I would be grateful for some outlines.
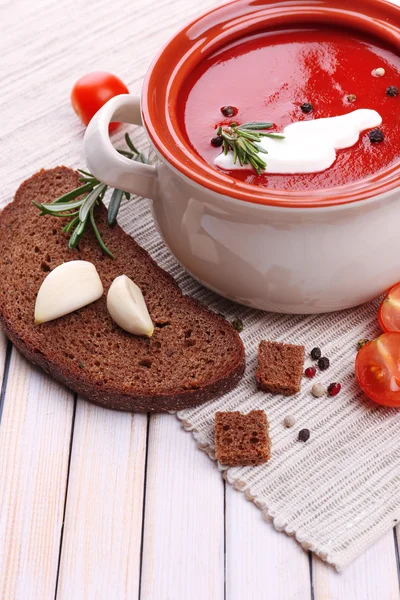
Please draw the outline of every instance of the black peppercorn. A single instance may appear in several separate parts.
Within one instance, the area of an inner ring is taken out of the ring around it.
[[[369,138],[372,143],[379,143],[383,141],[384,139],[384,135],[382,131],[378,128],[373,128],[369,133]]]
[[[313,107],[311,103],[305,102],[300,107],[303,113],[307,114],[313,111]]]
[[[313,348],[310,354],[312,359],[315,360],[317,360],[321,358],[321,353],[322,355],[320,348],[316,347],[314,348]]]
[[[226,117],[231,117],[236,115],[238,111],[236,107],[230,106],[225,106],[220,109],[222,114]]]
[[[399,92],[399,90],[396,86],[392,85],[386,89],[386,94],[390,97],[394,97],[398,96]]]
[[[330,362],[328,358],[326,357],[321,357],[318,361],[318,365],[320,369],[321,370],[323,371],[329,368],[330,364]]]
[[[217,136],[211,139],[211,145],[215,147],[218,147],[222,146],[223,142],[223,140],[222,136]]]
[[[242,330],[243,332],[243,323],[241,319],[237,318],[232,321],[232,325],[235,330],[240,333]]]
[[[307,429],[301,429],[298,435],[298,440],[303,442],[307,442],[310,437],[310,431]]]

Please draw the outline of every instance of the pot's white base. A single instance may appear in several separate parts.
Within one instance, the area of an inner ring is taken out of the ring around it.
[[[252,299],[230,296],[225,294],[220,290],[200,279],[186,269],[187,273],[206,288],[228,300],[232,301],[238,304],[266,312],[300,315],[318,314],[329,313],[345,310],[357,307],[370,301],[378,296],[367,297],[360,302],[350,304],[346,303],[333,305],[329,304],[318,303],[317,305],[293,304],[285,302],[276,302],[272,303],[264,298],[256,298]]]

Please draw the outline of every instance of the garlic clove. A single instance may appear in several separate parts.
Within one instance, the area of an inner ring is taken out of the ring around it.
[[[125,275],[122,275],[114,279],[109,289],[107,297],[107,307],[111,317],[120,327],[126,331],[135,335],[142,335],[151,337],[154,331],[154,327],[147,308],[144,298],[140,289],[134,282]]]
[[[35,323],[39,324],[56,319],[83,307],[99,299],[103,293],[103,287],[100,278],[94,265],[87,261],[76,260],[67,262],[60,265],[50,272],[44,280],[40,288],[36,299],[35,312]]]

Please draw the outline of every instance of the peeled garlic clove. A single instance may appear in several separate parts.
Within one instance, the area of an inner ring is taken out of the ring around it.
[[[95,267],[91,262],[77,260],[64,263],[60,265],[50,272],[43,282],[40,288],[36,299],[35,312],[35,322],[39,324],[50,321],[70,313],[87,305],[99,299],[103,293],[103,287],[99,276]]]
[[[107,297],[107,308],[113,320],[124,330],[135,335],[143,335],[151,337],[154,331],[154,327],[149,314],[144,298],[140,289],[134,282],[125,275],[122,275],[114,279],[109,289]]]

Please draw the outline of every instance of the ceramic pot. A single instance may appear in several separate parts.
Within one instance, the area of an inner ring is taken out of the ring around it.
[[[97,178],[110,185],[152,200],[154,218],[168,247],[186,270],[205,286],[230,299],[263,310],[290,313],[314,313],[338,310],[361,304],[375,297],[400,279],[400,164],[356,183],[326,190],[286,193],[280,190],[263,189],[237,181],[206,164],[190,147],[180,130],[174,109],[181,84],[201,58],[233,40],[260,30],[304,24],[329,24],[334,22],[336,27],[353,28],[364,34],[374,35],[400,51],[400,8],[381,0],[366,0],[350,3],[346,0],[299,0],[293,1],[237,0],[207,13],[180,31],[157,56],[146,77],[141,98],[128,95],[114,97],[93,118],[87,129],[84,145],[88,167]],[[131,161],[115,152],[108,135],[108,126],[111,121],[120,121],[144,126],[157,156],[157,164],[150,166]]]

